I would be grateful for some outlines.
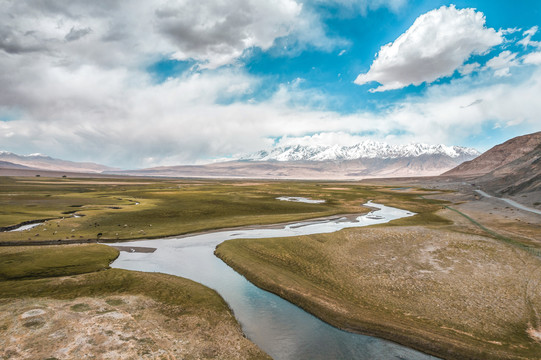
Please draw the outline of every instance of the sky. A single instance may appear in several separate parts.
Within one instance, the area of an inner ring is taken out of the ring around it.
[[[98,0],[57,1],[53,0],[0,0],[0,150],[24,154],[39,153],[74,161],[90,161],[123,168],[139,168],[163,165],[194,164],[222,161],[275,146],[295,144],[350,145],[369,139],[394,144],[422,143],[467,146],[483,151],[514,136],[541,131],[541,2],[537,0],[512,1],[496,0],[443,1],[433,0]]]

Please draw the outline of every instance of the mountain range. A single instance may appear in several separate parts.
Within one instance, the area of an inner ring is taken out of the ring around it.
[[[476,149],[456,146],[418,144],[398,145],[392,145],[385,143],[368,140],[351,146],[329,145],[294,145],[277,147],[267,151],[263,150],[240,158],[240,160],[249,161],[337,161],[365,159],[388,159],[413,158],[427,155],[442,156],[460,160],[461,161],[468,160],[480,155]]]
[[[42,154],[20,155],[4,151],[0,151],[0,169],[42,170],[59,171],[72,172],[95,173],[101,173],[105,171],[113,171],[118,169],[90,162],[76,162],[57,159]]]
[[[0,152],[0,168],[10,169],[44,170],[143,176],[207,177],[242,178],[283,178],[306,179],[355,179],[373,177],[431,176],[437,175],[479,155],[476,149],[455,146],[416,144],[402,145],[394,145],[373,141],[366,141],[351,146],[299,145],[276,147],[270,150],[263,150],[249,155],[241,156],[238,160],[202,165],[163,166],[145,169],[121,170],[93,163],[80,163],[55,159],[42,154],[20,155],[7,152]]]
[[[375,177],[397,177],[436,176],[441,174],[446,178],[455,178],[459,181],[469,181],[498,196],[518,196],[537,199],[537,194],[541,194],[541,131],[531,134],[517,137],[495,146],[481,155],[474,149],[455,146],[414,144],[399,146],[372,141],[367,141],[350,146],[296,145],[280,146],[241,157],[237,160],[204,165],[165,166],[133,170],[121,170],[93,163],[66,161],[39,154],[23,155],[0,151],[0,170],[7,170],[33,173],[37,170],[62,171],[80,173],[118,175],[190,177],[301,179],[357,179]]]
[[[374,177],[434,176],[451,169],[466,160],[470,160],[479,155],[478,150],[454,146],[415,144],[396,146],[374,141],[366,141],[352,146],[296,145],[277,147],[270,150],[263,150],[232,161],[203,165],[162,166],[147,169],[109,172],[115,174],[157,176],[246,178],[299,179],[357,179]]]

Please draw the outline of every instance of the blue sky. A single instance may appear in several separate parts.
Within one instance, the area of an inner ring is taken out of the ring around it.
[[[537,104],[541,91],[541,4],[537,1],[468,1],[354,0],[206,1],[133,1],[129,3],[72,1],[24,2],[4,0],[0,23],[0,89],[0,149],[25,154],[38,152],[72,160],[89,160],[125,168],[205,162],[231,158],[273,146],[295,143],[350,144],[369,139],[393,143],[423,142],[476,147],[482,151],[515,136],[541,130],[541,104]]]

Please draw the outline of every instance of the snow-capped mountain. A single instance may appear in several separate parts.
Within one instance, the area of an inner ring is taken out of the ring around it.
[[[256,153],[241,157],[240,160],[249,161],[338,161],[362,159],[393,159],[419,157],[425,155],[442,155],[453,159],[468,160],[474,158],[480,154],[476,149],[456,146],[418,144],[398,145],[390,145],[386,143],[373,141],[366,141],[352,146],[346,146],[334,145],[330,146],[322,145],[293,145],[281,147],[276,147],[268,151],[263,150]]]

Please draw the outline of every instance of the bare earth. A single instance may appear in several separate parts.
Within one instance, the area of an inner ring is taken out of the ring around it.
[[[121,295],[107,298],[78,298],[74,300],[59,300],[44,298],[0,300],[0,359],[190,359],[205,359],[210,358],[239,359],[247,357],[246,348],[252,348],[254,354],[261,356],[260,351],[248,340],[238,334],[231,334],[231,325],[221,323],[216,326],[212,326],[199,316],[186,315],[170,318],[157,310],[164,305],[144,296]]]

